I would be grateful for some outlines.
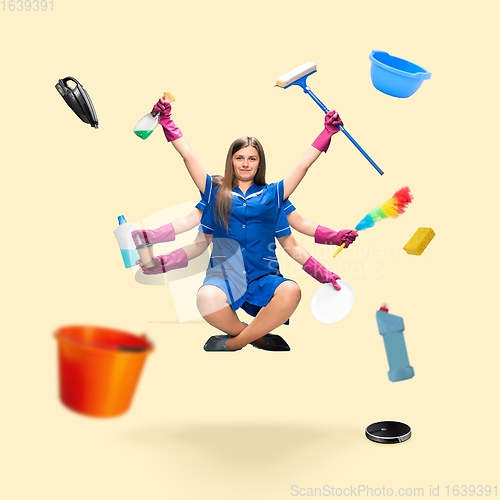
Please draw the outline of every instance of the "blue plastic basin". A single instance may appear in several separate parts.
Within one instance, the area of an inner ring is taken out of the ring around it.
[[[372,82],[376,89],[388,95],[401,98],[407,98],[414,94],[422,84],[423,80],[430,79],[431,73],[419,66],[403,59],[392,56],[386,52],[380,51],[372,51],[369,57],[372,62],[371,67],[371,76]]]

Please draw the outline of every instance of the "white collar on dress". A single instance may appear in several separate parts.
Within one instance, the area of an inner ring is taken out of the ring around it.
[[[237,193],[233,191],[232,194],[233,195],[237,196],[245,200],[247,200],[255,196],[261,195],[260,194],[264,191],[262,190],[251,194],[247,197],[246,197],[241,194]]]

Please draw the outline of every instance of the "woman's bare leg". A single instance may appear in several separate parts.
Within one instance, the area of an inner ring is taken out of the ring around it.
[[[234,311],[227,302],[227,295],[219,288],[212,285],[205,285],[198,291],[197,298],[197,303],[198,309],[207,322],[219,330],[230,335],[235,336],[241,333],[245,328]]]
[[[288,319],[295,310],[300,301],[301,295],[300,287],[294,281],[285,281],[277,287],[273,296],[267,306],[262,308],[249,326],[241,330],[239,335],[226,341],[225,345],[228,350],[236,350],[256,341],[282,324]]]
[[[211,325],[223,332],[235,337],[245,329],[245,325],[239,320],[237,315],[227,302],[227,295],[219,288],[212,285],[205,285],[199,291],[197,297],[197,305],[200,312],[206,321]],[[259,338],[251,342],[254,346],[263,347],[266,345],[266,340]]]

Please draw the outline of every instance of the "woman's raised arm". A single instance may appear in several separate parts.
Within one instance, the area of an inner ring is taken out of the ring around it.
[[[322,153],[312,146],[310,146],[302,158],[288,173],[284,179],[284,195],[283,199],[285,200],[292,194],[304,177],[310,167],[317,159],[320,155]]]
[[[160,113],[159,123],[162,127],[167,141],[172,143],[172,144],[182,157],[190,175],[201,193],[204,194],[207,173],[196,156],[194,154],[185,140],[181,131],[173,121],[171,117],[171,107],[170,103],[162,98],[156,103],[151,113],[154,115]]]
[[[332,110],[326,114],[324,123],[325,128],[308,149],[302,158],[290,171],[284,178],[284,201],[292,194],[304,177],[311,165],[315,162],[322,152],[326,152],[328,150],[332,136],[339,131],[338,125],[344,125],[336,111]]]
[[[187,169],[194,182],[201,193],[204,195],[207,175],[206,171],[199,160],[191,150],[184,137],[182,137],[172,142],[172,144],[179,153],[183,159]]]

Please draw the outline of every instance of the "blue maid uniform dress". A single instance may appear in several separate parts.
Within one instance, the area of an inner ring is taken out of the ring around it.
[[[216,214],[217,193],[220,186],[213,185],[211,177],[207,175],[205,190],[202,200],[198,203],[197,208],[204,210],[199,228],[203,233],[213,235],[212,242],[213,248],[203,285],[214,285],[224,291],[233,310],[241,308],[252,316],[256,316],[260,309],[268,304],[278,286],[289,279],[282,277],[275,251],[276,247],[275,239],[292,233],[286,217],[285,208],[288,214],[296,208],[290,203],[283,202],[284,186],[283,181],[260,186],[253,184],[244,195],[238,186],[232,191],[231,212],[228,231],[222,226]]]

